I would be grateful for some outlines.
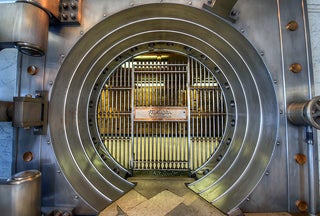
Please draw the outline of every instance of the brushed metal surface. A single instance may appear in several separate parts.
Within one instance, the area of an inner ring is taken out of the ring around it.
[[[99,160],[91,149],[95,141],[87,132],[87,123],[94,115],[96,105],[91,105],[94,101],[89,99],[90,93],[96,91],[94,86],[100,88],[99,75],[106,77],[121,63],[116,57],[126,60],[129,50],[139,44],[155,43],[159,41],[172,42],[188,46],[206,56],[205,63],[213,72],[216,64],[228,81],[223,84],[225,92],[235,95],[235,102],[236,116],[229,118],[229,124],[235,126],[235,134],[230,144],[231,148],[214,170],[204,177],[220,189],[208,196],[204,193],[200,194],[225,212],[237,205],[247,196],[263,175],[272,153],[276,138],[278,121],[278,109],[272,81],[268,72],[259,55],[242,35],[223,21],[201,10],[176,4],[161,4],[161,11],[158,4],[151,4],[123,11],[109,18],[95,26],[91,31],[84,35],[65,60],[56,80],[52,94],[51,109],[56,111],[55,115],[50,117],[52,138],[55,145],[55,151],[63,170],[72,168],[75,162],[80,169],[88,170],[88,163],[83,163],[84,157],[84,151],[97,167]],[[92,170],[89,178],[94,177],[91,181],[97,182],[96,188],[97,193],[88,195],[87,188],[80,188],[74,181],[82,176],[75,177],[75,172],[68,176],[69,181],[74,185],[83,197],[94,205],[97,209],[101,208],[98,202],[102,198],[99,194],[105,183],[97,180],[101,176]],[[138,46],[139,53],[148,51],[147,46]],[[200,180],[191,187],[204,184]],[[60,128],[61,119],[66,128]],[[80,145],[85,148],[82,150],[75,147]],[[226,93],[226,102],[231,97]],[[233,190],[239,190],[235,195]],[[65,149],[68,145],[71,150]],[[234,160],[238,163],[229,163]],[[76,62],[74,55],[78,57]],[[75,157],[75,161],[69,159]],[[97,161],[92,160],[94,156]],[[260,159],[263,154],[264,159]]]
[[[41,56],[45,54],[47,48],[48,36],[49,20],[49,16],[44,11],[37,7],[33,5],[24,3],[2,3],[0,7],[1,13],[3,17],[2,23],[0,26],[1,30],[0,37],[0,48],[11,48],[15,47],[25,54],[36,56]]]
[[[1,214],[6,215],[17,215],[21,216],[40,215],[41,213],[41,173],[36,170],[29,170],[20,172],[12,176],[4,183],[0,184],[0,200]],[[23,205],[20,204],[23,203]]]
[[[125,9],[146,4],[160,2],[155,0],[139,1],[111,1],[92,0],[83,2],[83,22],[81,26],[51,26],[49,32],[49,40],[47,56],[37,59],[19,54],[18,61],[17,96],[24,96],[40,89],[50,90],[56,82],[66,82],[62,78],[56,79],[59,69],[64,61],[63,71],[72,76],[85,76],[87,71],[91,71],[85,79],[91,79],[90,83],[83,83],[80,78],[71,83],[73,94],[66,97],[62,92],[55,100],[64,103],[72,103],[84,108],[73,109],[73,105],[69,105],[68,113],[79,113],[80,126],[70,133],[81,134],[81,142],[88,141],[84,148],[91,144],[91,138],[99,136],[96,128],[89,126],[88,119],[95,119],[94,110],[90,111],[88,118],[86,112],[90,97],[95,104],[101,85],[93,92],[95,83],[101,84],[119,63],[112,61],[121,54],[123,63],[134,55],[150,51],[149,43],[156,43],[156,49],[185,53],[201,61],[210,69],[217,67],[221,72],[216,74],[223,89],[228,105],[227,109],[234,111],[238,115],[228,116],[228,127],[221,145],[208,164],[204,164],[203,170],[221,170],[222,176],[212,176],[231,183],[227,178],[229,168],[237,168],[232,158],[239,158],[241,154],[248,156],[251,148],[255,154],[260,151],[264,139],[269,139],[269,130],[256,130],[254,121],[271,124],[279,121],[277,144],[272,159],[267,169],[260,172],[261,180],[247,198],[240,206],[245,212],[268,211],[297,211],[295,204],[296,199],[308,200],[308,183],[306,179],[307,167],[297,166],[292,158],[298,153],[307,153],[303,127],[298,127],[287,122],[286,106],[297,99],[302,100],[309,99],[312,77],[309,65],[308,34],[304,11],[305,1],[262,1],[252,0],[238,1],[234,8],[240,12],[238,20],[234,24],[216,25],[215,15],[204,16],[185,8],[191,7],[200,9],[205,1],[169,0],[162,3],[181,3],[181,10],[177,12],[169,22],[145,20],[134,24],[139,18],[132,12],[131,17],[123,15],[128,20],[115,20],[112,15]],[[84,214],[95,212],[78,192],[79,181],[97,183],[95,179],[87,180],[84,175],[75,173],[74,182],[68,178],[73,174],[66,163],[74,158],[60,158],[61,168],[55,157],[70,150],[63,148],[58,154],[53,153],[53,146],[60,148],[55,141],[52,146],[51,135],[35,137],[29,130],[17,130],[15,141],[17,145],[15,158],[15,170],[36,169],[42,168],[45,181],[42,201],[44,206],[73,206],[77,213]],[[238,40],[242,41],[244,36],[254,47],[249,49],[249,53],[255,49],[253,59],[261,63],[261,58],[266,65],[271,76],[264,75],[260,78],[260,68],[251,69],[253,76],[248,75],[247,65],[238,66],[242,59],[237,60],[236,56],[246,59],[253,57],[244,52],[238,52],[235,47],[247,48],[247,42],[241,45]],[[267,92],[259,93],[266,88],[274,89],[276,97],[277,109],[276,114],[272,113],[263,118],[265,100],[269,101]],[[104,51],[108,54],[101,61],[97,67],[95,57],[79,65],[80,70],[86,64],[82,74],[72,73],[77,61],[92,54],[98,58]],[[213,31],[200,29],[202,25],[211,28],[223,27],[224,29],[235,28],[227,34],[211,37]],[[54,127],[61,127],[61,122],[66,118],[59,115],[60,109],[54,110],[51,117],[56,119]],[[71,147],[77,161],[84,153],[83,146],[75,144]],[[298,61],[303,67],[301,74],[292,74],[289,69],[290,65]],[[38,74],[31,78],[25,72],[30,65],[36,65],[39,69]],[[26,164],[21,158],[25,151],[32,151],[35,158]],[[298,30],[287,32],[286,24],[295,19],[299,25]],[[252,165],[266,163],[271,158],[260,153],[258,162],[251,160]],[[248,167],[235,185],[246,185],[245,178],[250,169]],[[82,157],[81,170],[87,165],[92,168],[88,157]],[[81,37],[88,44],[80,43],[71,51],[73,57],[66,57],[72,48]],[[232,46],[227,55],[220,54],[226,44]],[[255,150],[254,144],[245,146],[241,139],[253,144],[257,139],[259,144]],[[133,44],[138,45],[141,49],[130,54]],[[110,72],[98,78],[108,64]],[[92,149],[89,155],[100,153],[100,149]],[[66,131],[63,127],[56,136],[64,135]],[[120,175],[124,177],[127,172],[119,167]],[[160,42],[173,42],[174,47],[159,43]],[[89,91],[79,97],[75,93],[80,91]],[[207,60],[202,59],[201,55],[211,53]],[[110,202],[98,203],[100,209]],[[232,38],[233,44],[220,38]],[[229,192],[237,193],[236,187],[231,187]],[[255,87],[266,80],[267,83],[261,87]],[[146,18],[152,11],[143,11]],[[77,125],[77,122],[73,121],[68,127]],[[213,181],[209,180],[203,184],[211,185]],[[314,164],[317,176],[318,163]],[[246,101],[257,101],[254,105]],[[249,117],[254,112],[261,113]],[[74,96],[77,100],[68,101]],[[221,154],[223,160],[217,161]],[[109,33],[114,31],[113,38]],[[114,160],[109,164],[116,165]],[[74,68],[66,72],[66,68]],[[189,45],[186,50],[183,45]],[[145,27],[138,27],[142,23]],[[252,132],[254,135],[246,136]],[[75,143],[80,143],[77,138]],[[267,174],[262,176],[263,171]],[[270,152],[272,147],[268,146]],[[103,161],[101,166],[105,166]],[[126,28],[127,23],[130,27]]]

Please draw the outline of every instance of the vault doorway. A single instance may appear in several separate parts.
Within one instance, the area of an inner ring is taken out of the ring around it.
[[[218,147],[225,131],[226,117],[225,99],[220,86],[210,70],[197,60],[187,56],[170,52],[162,52],[160,53],[150,53],[137,56],[119,66],[106,81],[100,95],[97,111],[97,122],[102,141],[112,157],[128,170],[137,171],[159,170],[164,171],[194,171],[207,162]]]

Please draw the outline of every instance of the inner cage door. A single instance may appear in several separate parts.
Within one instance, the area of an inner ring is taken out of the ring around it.
[[[210,71],[198,61],[181,55],[173,54],[167,55],[163,54],[157,55],[152,60],[153,53],[137,57],[119,67],[107,81],[101,94],[98,109],[98,122],[102,140],[112,156],[127,169],[140,170],[195,170],[207,161],[217,148],[224,132],[226,117],[224,98],[219,85]]]

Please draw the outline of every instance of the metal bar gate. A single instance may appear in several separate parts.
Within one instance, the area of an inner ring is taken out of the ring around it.
[[[103,142],[112,156],[127,169],[140,170],[194,170],[206,162],[216,149],[223,134],[225,126],[226,114],[223,95],[219,86],[211,72],[195,59],[185,58],[162,60],[133,60],[125,63],[115,71],[113,75],[106,81],[105,86],[101,93],[98,110],[98,125]]]

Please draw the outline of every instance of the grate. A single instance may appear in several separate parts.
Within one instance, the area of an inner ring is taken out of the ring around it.
[[[210,71],[199,62],[190,58],[173,59],[152,61],[148,60],[133,60],[125,63],[115,71],[111,77],[106,81],[105,86],[101,93],[98,109],[98,125],[102,140],[112,156],[127,169],[140,170],[195,170],[208,160],[218,146],[224,132],[226,117],[224,98],[219,85]]]

